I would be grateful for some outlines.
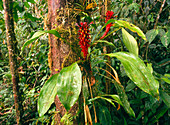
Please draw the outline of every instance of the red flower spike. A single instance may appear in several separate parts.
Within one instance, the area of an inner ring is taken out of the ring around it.
[[[81,22],[79,27],[79,25],[78,24],[79,30],[78,32],[80,33],[78,33],[79,37],[78,37],[80,41],[79,40],[79,44],[82,50],[84,57],[85,59],[87,56],[88,52],[88,48],[90,45],[89,44],[90,40],[90,36],[89,32],[91,32],[87,29],[89,29],[89,25],[91,24],[91,22],[88,26],[87,22]]]
[[[108,20],[117,16],[113,16],[114,12],[112,11],[107,11],[106,16],[105,23],[107,23]],[[106,30],[102,37],[99,39],[102,39],[106,36],[110,29],[110,27],[113,25],[110,23],[107,25],[106,26]]]

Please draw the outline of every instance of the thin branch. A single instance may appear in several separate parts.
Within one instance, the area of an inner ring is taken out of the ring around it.
[[[95,106],[93,101],[93,106],[95,118],[95,123],[97,123],[97,118]],[[93,100],[92,88],[91,87],[89,77],[88,80],[90,91],[91,97]]]
[[[157,24],[160,17],[160,15],[165,4],[166,0],[164,0],[159,11],[156,21],[154,27],[155,30],[157,25]]]

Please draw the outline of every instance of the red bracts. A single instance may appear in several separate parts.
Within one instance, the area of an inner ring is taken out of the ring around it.
[[[114,15],[113,17],[114,12],[112,11],[107,11],[106,16],[105,22],[106,24],[108,20],[115,17]],[[110,29],[110,27],[113,25],[110,23],[106,26],[106,30],[102,37],[99,39],[102,39],[106,36]]]
[[[90,36],[89,32],[91,31],[88,30],[89,26],[87,23],[88,22],[81,22],[79,27],[79,25],[78,24],[79,29],[78,33],[79,32],[78,34],[79,36],[79,41],[80,39],[79,44],[82,50],[84,57],[85,59],[87,56],[88,52],[88,48],[90,45],[89,44],[90,40]]]

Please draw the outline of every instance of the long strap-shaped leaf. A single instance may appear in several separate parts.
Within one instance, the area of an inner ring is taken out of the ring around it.
[[[123,52],[118,52],[116,53],[106,54],[106,55],[111,57],[115,57],[119,59],[123,65],[128,76],[137,86],[145,92],[151,95],[159,100],[159,90],[158,92],[159,87],[159,83],[154,77],[148,68],[140,58],[131,53]]]
[[[26,46],[27,46],[33,42],[41,36],[45,34],[45,33],[49,33],[55,35],[57,37],[63,39],[66,43],[67,41],[65,39],[60,36],[59,32],[58,32],[54,29],[46,31],[39,31],[35,32],[35,33],[29,40],[25,42],[22,48],[22,53]]]
[[[114,76],[109,72],[106,70],[103,71],[105,71],[109,74],[115,79],[113,80],[112,78],[111,80],[114,84],[116,88],[118,95],[120,99],[118,102],[118,99],[117,99],[113,96],[111,96],[115,101],[116,99],[118,104],[122,105],[125,110],[130,116],[135,117],[135,114],[133,110],[130,106],[130,103],[128,102],[128,98],[126,94],[123,86],[122,86],[118,77],[118,75],[114,68],[110,66],[110,65],[106,63],[112,70],[113,71],[115,76]],[[113,104],[112,100],[107,100],[105,99],[105,100],[109,102],[114,106],[114,102]],[[108,77],[104,76],[105,77],[107,78]],[[99,69],[101,69],[104,70],[101,68]],[[103,98],[101,98],[103,99],[105,98]]]
[[[116,81],[113,81],[114,84],[116,88],[118,94],[120,98],[121,102],[120,105],[122,102],[122,105],[125,110],[130,116],[135,117],[135,114],[133,110],[130,105],[129,100],[128,102],[128,98],[125,92],[124,88],[121,84],[120,79],[119,81],[118,75],[115,69],[107,63],[106,63],[112,70],[115,76],[111,75],[114,79]]]

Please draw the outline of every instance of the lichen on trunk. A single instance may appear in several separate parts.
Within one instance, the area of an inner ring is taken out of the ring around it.
[[[5,12],[5,19],[6,31],[7,43],[9,55],[9,57],[10,71],[12,76],[13,88],[14,102],[16,113],[16,117],[17,125],[22,125],[22,102],[19,90],[19,85],[18,87],[19,79],[18,68],[17,55],[17,51],[18,51],[17,47],[17,43],[14,31],[14,26],[12,10],[13,5],[12,2],[14,1],[10,0],[3,0],[3,4]]]
[[[75,24],[76,22],[72,16],[73,16],[73,12],[68,7],[68,5],[65,0],[48,0],[48,20],[47,22],[48,30],[55,29],[60,33],[62,37],[66,39],[68,43],[65,42],[61,39],[55,37],[54,35],[50,34],[49,35],[49,45],[50,47],[48,57],[48,61],[51,72],[51,75],[53,75],[60,72],[60,71],[63,67],[71,65],[74,62],[78,59],[77,54],[76,55],[74,51],[72,51],[75,46],[79,44],[76,44],[76,33]],[[56,115],[57,123],[58,124],[62,124],[60,121],[66,112],[65,108],[64,107],[61,103],[57,95],[55,99],[56,110],[59,111]],[[77,110],[76,106],[75,108],[72,108],[72,110]],[[76,112],[74,111],[69,111],[72,112]]]

